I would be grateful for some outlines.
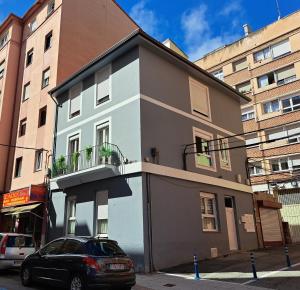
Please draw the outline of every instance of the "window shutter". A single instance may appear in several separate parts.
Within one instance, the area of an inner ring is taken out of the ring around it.
[[[234,70],[237,71],[244,69],[248,67],[247,58],[243,58],[243,59],[237,61],[233,63]]]
[[[272,140],[285,137],[286,135],[286,130],[285,132],[282,128],[281,130],[277,131],[279,130],[270,131],[272,132],[268,134],[268,139],[271,140]]]
[[[297,134],[299,133],[300,135],[300,126],[298,123],[295,127],[295,125],[288,128],[288,133],[289,137],[291,135]]]
[[[276,72],[277,77],[277,81],[286,79],[288,78],[296,75],[295,67],[293,66],[291,66],[280,70]]]
[[[251,89],[251,85],[250,81],[248,82],[247,82],[237,85],[236,88],[238,91],[243,93],[244,92],[250,92],[252,88]]]
[[[102,99],[108,96],[109,96],[109,84],[110,68],[111,67],[107,66],[106,67],[96,73],[97,91],[97,103]]]
[[[80,112],[81,100],[81,83],[77,84],[70,89],[70,116],[74,115],[75,114],[78,112]]]
[[[209,92],[207,87],[192,79],[190,79],[190,94],[192,105],[193,111],[201,114],[208,117],[210,116],[209,107]]]
[[[275,58],[290,52],[291,50],[290,43],[288,39],[272,46],[273,57]]]

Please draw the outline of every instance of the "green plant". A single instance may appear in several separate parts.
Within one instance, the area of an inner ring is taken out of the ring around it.
[[[85,156],[87,161],[89,162],[92,158],[93,147],[91,146],[87,146],[85,149]]]
[[[101,157],[108,158],[112,155],[112,151],[111,149],[104,146],[102,146],[99,150],[99,154]]]
[[[67,166],[66,165],[66,161],[64,156],[62,155],[61,155],[56,162],[55,166],[56,170],[60,172],[65,170]]]
[[[80,154],[79,152],[74,152],[72,155],[72,165],[75,169],[77,167],[78,163],[78,161]]]

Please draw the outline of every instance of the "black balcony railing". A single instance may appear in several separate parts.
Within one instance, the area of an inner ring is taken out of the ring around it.
[[[128,162],[127,161],[121,152],[118,146],[113,144],[108,143],[104,143],[100,145],[87,147],[79,152],[75,152],[69,155],[63,156],[63,155],[56,158],[53,163],[52,170],[52,178],[53,178],[81,171],[95,167],[103,165],[109,165],[114,166],[119,168],[122,173],[124,164]]]

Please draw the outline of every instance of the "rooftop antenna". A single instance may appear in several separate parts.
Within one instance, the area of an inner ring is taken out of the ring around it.
[[[281,18],[281,15],[280,8],[278,0],[274,0],[276,1],[277,10],[278,14],[278,20],[282,19]]]

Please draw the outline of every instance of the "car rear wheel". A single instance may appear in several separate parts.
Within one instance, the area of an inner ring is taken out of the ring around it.
[[[74,275],[71,279],[70,281],[70,285],[69,290],[86,290],[86,286],[84,280],[78,275]]]
[[[22,267],[21,273],[21,277],[22,285],[26,287],[31,285],[32,281],[32,278],[30,269],[28,267],[24,267],[23,269]]]

